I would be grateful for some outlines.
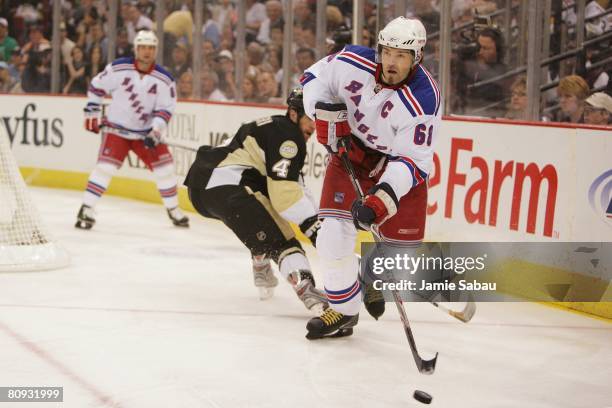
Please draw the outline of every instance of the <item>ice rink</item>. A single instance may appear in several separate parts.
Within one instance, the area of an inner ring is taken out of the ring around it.
[[[261,302],[252,283],[249,254],[222,224],[191,214],[190,230],[172,227],[162,206],[108,196],[99,203],[97,224],[92,231],[77,230],[73,226],[81,198],[81,192],[33,188],[33,197],[47,224],[72,255],[72,267],[55,271],[0,274],[0,386],[64,386],[64,403],[0,403],[0,407],[112,407],[137,408],[340,407],[423,407],[411,395],[418,388],[433,395],[432,406],[466,408],[556,408],[565,407],[598,408],[612,407],[612,324],[534,303],[479,304],[475,318],[466,326],[427,304],[410,304],[406,306],[420,351],[428,356],[439,351],[437,370],[431,377],[417,373],[395,307],[388,303],[386,315],[377,323],[362,309],[361,320],[352,337],[310,342],[303,337],[309,315],[288,284],[281,282],[273,299]],[[318,273],[315,254],[310,250],[316,277]]]

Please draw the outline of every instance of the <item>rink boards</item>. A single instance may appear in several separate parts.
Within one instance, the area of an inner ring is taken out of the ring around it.
[[[449,241],[609,241],[612,236],[612,209],[610,199],[612,192],[611,129],[530,124],[444,118],[436,148],[435,169],[430,176],[429,204],[426,236],[428,240]],[[95,163],[101,137],[84,131],[81,114],[86,98],[72,97],[17,95],[3,95],[0,100],[2,137],[9,137],[23,173],[29,184],[77,189],[84,189],[88,175]],[[202,145],[219,145],[230,137],[242,123],[266,115],[285,113],[281,107],[214,103],[180,102],[170,124],[167,139],[170,143],[192,148]],[[130,156],[110,186],[108,193],[155,202],[161,202],[149,173],[134,156]],[[307,184],[317,198],[320,194],[326,159],[325,151],[312,137],[308,144],[308,155],[304,169]],[[172,148],[180,184],[195,156],[193,150]],[[612,313],[606,304],[576,305],[581,310],[610,317]],[[180,190],[180,200],[183,207],[190,208],[184,189]]]

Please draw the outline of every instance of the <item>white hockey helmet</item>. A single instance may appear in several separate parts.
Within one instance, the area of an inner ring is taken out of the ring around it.
[[[378,52],[381,53],[381,47],[385,46],[393,48],[411,50],[414,52],[415,58],[414,64],[420,63],[423,57],[423,52],[426,42],[427,35],[424,25],[418,19],[411,19],[401,16],[389,22],[378,34]]]
[[[137,32],[134,41],[134,48],[136,49],[138,46],[143,45],[153,46],[158,47],[158,40],[154,32],[149,30],[142,30]]]

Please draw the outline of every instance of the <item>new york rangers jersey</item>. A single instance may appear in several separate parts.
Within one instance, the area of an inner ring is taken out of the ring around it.
[[[353,135],[358,138],[368,147],[388,155],[387,166],[379,181],[388,183],[393,189],[398,199],[405,195],[412,187],[425,182],[433,166],[433,149],[441,121],[441,96],[437,83],[429,72],[422,65],[417,65],[406,82],[394,87],[384,86],[381,81],[381,65],[375,61],[375,50],[365,47],[348,45],[340,52],[322,59],[306,70],[301,79],[301,83],[304,89],[304,104],[307,115],[314,119],[315,107],[316,102],[344,102],[348,109],[348,120]]]
[[[175,83],[172,75],[156,63],[149,72],[143,73],[136,69],[134,58],[120,58],[107,65],[105,69],[93,78],[88,90],[88,103],[101,104],[105,95],[112,95],[112,101],[106,110],[103,124],[124,138],[133,140],[141,138],[153,129],[163,131],[170,120],[176,106],[176,96]]]

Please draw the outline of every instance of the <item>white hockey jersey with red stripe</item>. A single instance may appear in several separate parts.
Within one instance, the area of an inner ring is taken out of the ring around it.
[[[433,167],[433,149],[441,123],[441,95],[436,81],[428,71],[420,65],[415,68],[407,82],[398,87],[384,87],[380,82],[381,66],[375,62],[375,50],[365,47],[348,45],[340,53],[322,59],[306,70],[301,79],[301,83],[304,89],[304,102],[306,113],[314,119],[316,102],[344,102],[348,108],[348,119],[353,135],[359,138],[367,146],[388,155],[388,165],[379,181],[389,183],[399,199],[413,187],[421,183],[425,182]]]
[[[128,139],[137,139],[141,138],[154,128],[160,131],[164,130],[171,118],[176,106],[176,97],[175,82],[171,74],[156,63],[148,73],[140,73],[136,68],[134,58],[120,58],[107,65],[105,69],[93,78],[88,90],[88,104],[102,104],[104,96],[108,95],[112,96],[112,100],[105,113],[104,125],[113,129],[114,132]]]

